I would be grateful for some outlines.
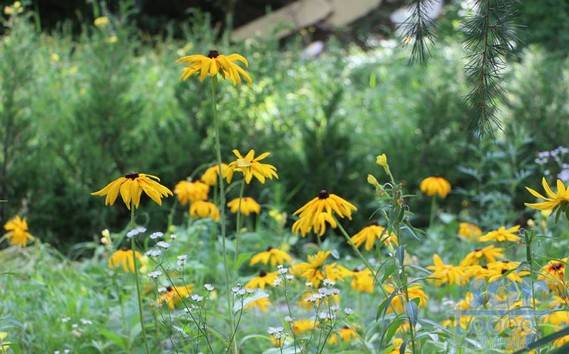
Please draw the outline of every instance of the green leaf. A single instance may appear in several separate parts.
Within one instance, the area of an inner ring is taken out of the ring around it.
[[[531,343],[523,349],[514,353],[515,354],[520,354],[546,345],[552,342],[569,334],[569,326],[563,329],[541,338]],[[569,348],[569,344],[557,349]],[[568,351],[556,351],[556,353],[565,353]]]

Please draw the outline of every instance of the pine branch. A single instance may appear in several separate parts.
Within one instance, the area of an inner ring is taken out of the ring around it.
[[[476,134],[481,135],[487,133],[491,134],[494,128],[500,129],[501,125],[497,115],[499,102],[503,97],[504,92],[501,85],[502,75],[506,65],[505,58],[512,50],[517,39],[513,19],[515,12],[512,4],[515,0],[475,0],[473,14],[466,18],[463,24],[465,35],[464,43],[467,53],[467,63],[465,68],[468,80],[473,87],[467,96],[467,100],[475,113],[470,127]]]
[[[412,43],[413,45],[409,61],[412,63],[416,62],[425,63],[430,55],[430,48],[435,40],[434,26],[434,22],[428,15],[429,10],[433,6],[434,0],[411,0],[409,5],[412,12],[406,20],[400,24],[400,28],[404,36],[404,40],[406,44]]]

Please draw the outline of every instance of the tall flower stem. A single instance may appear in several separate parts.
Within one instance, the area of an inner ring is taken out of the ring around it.
[[[241,183],[238,203],[238,207],[236,224],[235,245],[235,263],[237,263],[237,259],[239,254],[239,235],[241,231],[242,223],[242,214],[241,209],[242,205],[242,201],[244,193],[245,182],[244,179]]]
[[[131,250],[133,259],[134,269],[134,274],[137,293],[137,301],[138,305],[139,317],[145,350],[147,354],[150,354],[149,346],[148,346],[145,327],[144,322],[143,309],[139,278],[138,260],[136,256],[134,237],[131,240]],[[131,206],[131,217],[129,225],[132,226],[134,223],[135,218],[134,217],[134,210],[135,210],[134,206]]]
[[[210,103],[215,132],[215,148],[218,167],[218,180],[220,196],[219,194],[221,232],[222,244],[223,262],[225,277],[225,283],[227,302],[230,321],[230,328],[235,328],[235,320],[233,314],[233,303],[230,288],[230,281],[229,268],[227,256],[226,237],[226,218],[225,207],[226,201],[225,188],[223,180],[220,135],[219,119],[217,112],[217,81],[215,77],[212,77],[210,81]],[[238,353],[237,340],[237,336],[235,335],[232,342],[233,353]]]
[[[431,204],[431,208],[429,222],[429,226],[430,228],[433,224],[435,217],[437,209],[437,207],[436,196],[433,196],[432,199]]]
[[[356,254],[362,261],[370,271],[371,272],[373,277],[375,278],[375,270],[371,264],[369,262],[362,254],[359,250],[353,243],[350,237],[347,232],[339,222],[337,220],[337,225],[347,242],[352,248]]]

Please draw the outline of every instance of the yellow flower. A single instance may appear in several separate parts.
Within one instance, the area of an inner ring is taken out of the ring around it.
[[[3,228],[7,231],[6,235],[5,235],[11,245],[14,246],[25,247],[33,237],[29,231],[26,219],[19,216],[16,216],[7,221]]]
[[[182,300],[188,297],[192,292],[192,285],[188,284],[183,286],[168,286],[165,292],[160,295],[158,299],[158,304],[162,304],[166,303],[171,311],[175,308],[178,303],[182,302]]]
[[[365,250],[369,251],[372,249],[374,244],[378,240],[386,244],[392,244],[396,246],[398,245],[398,239],[396,235],[391,232],[387,232],[384,227],[376,224],[373,224],[365,227],[352,237],[351,239],[355,246],[359,248],[365,241]]]
[[[226,178],[230,170],[229,166],[227,164],[221,163],[221,165],[218,164],[212,166],[207,169],[206,170],[200,179],[209,186],[213,186],[217,185],[218,181],[218,174],[221,166],[221,173],[223,178]]]
[[[386,352],[386,354],[400,354],[400,349],[404,342],[405,341],[401,338],[396,338],[395,336],[392,340],[391,348],[389,352]],[[408,351],[409,350],[404,351],[407,353]]]
[[[421,191],[428,196],[432,197],[437,195],[441,198],[445,198],[451,190],[451,185],[449,181],[444,178],[440,177],[428,177],[423,179],[419,186]]]
[[[465,256],[465,258],[461,261],[460,265],[464,267],[474,265],[479,265],[484,258],[488,262],[495,262],[497,258],[501,258],[504,256],[502,248],[496,247],[492,245],[488,246],[483,248],[479,248],[475,249]]]
[[[97,17],[94,21],[94,25],[99,28],[102,28],[107,26],[110,22],[108,18],[109,17],[102,16],[101,17]]]
[[[451,284],[461,285],[465,284],[468,278],[464,271],[463,267],[444,264],[440,257],[436,253],[433,257],[433,265],[427,266],[427,270],[428,269],[432,271],[431,278],[438,287],[444,284]]]
[[[250,265],[254,265],[258,263],[266,264],[270,264],[272,266],[283,264],[290,262],[292,258],[289,254],[279,249],[275,248],[269,246],[266,250],[257,254],[253,256],[250,262]]]
[[[127,248],[123,248],[115,251],[110,257],[108,261],[108,267],[112,269],[116,269],[121,268],[125,272],[134,272],[135,270],[133,251]],[[134,250],[134,254],[137,260],[139,269],[140,269],[146,266],[147,260],[140,252]]]
[[[352,276],[351,287],[355,290],[362,292],[372,293],[374,289],[374,278],[371,272],[368,268],[362,269],[364,270],[354,269],[352,272]]]
[[[272,209],[269,211],[269,215],[279,226],[283,227],[286,222],[287,216],[286,212],[282,212],[276,209]]]
[[[477,225],[470,223],[465,222],[461,222],[459,225],[458,234],[460,237],[466,240],[473,241],[478,241],[479,237],[483,234],[481,230]]]
[[[346,325],[336,331],[336,333],[333,333],[330,337],[327,343],[330,345],[334,345],[338,343],[338,338],[345,342],[349,342],[358,337],[357,331],[354,329]]]
[[[367,179],[368,184],[372,185],[373,187],[378,188],[380,187],[380,185],[376,177],[370,174],[368,174]]]
[[[271,335],[270,338],[271,342],[274,347],[283,347],[286,341],[286,337],[284,335],[278,337],[274,335]]]
[[[239,210],[242,215],[247,216],[252,213],[259,214],[262,207],[252,198],[248,197],[243,197],[242,199],[236,198],[227,203],[228,207],[232,213],[237,213]]]
[[[292,266],[291,271],[294,275],[300,276],[304,278],[311,283],[316,287],[325,279],[324,267],[323,267],[326,260],[330,255],[330,251],[320,251],[314,255],[309,255],[307,262],[299,263]]]
[[[388,166],[388,160],[386,154],[381,154],[376,157],[376,164],[383,168],[389,167]]]
[[[185,180],[177,183],[174,189],[174,193],[181,205],[186,205],[189,203],[197,201],[204,201],[208,199],[209,185],[200,181],[191,181]]]
[[[4,9],[4,13],[7,15],[19,14],[23,12],[23,7],[20,1],[15,1],[12,6],[6,6]]]
[[[210,218],[215,221],[218,221],[220,218],[220,212],[217,206],[211,202],[205,201],[196,201],[190,205],[189,213],[191,217],[204,218]]]
[[[545,315],[541,318],[543,322],[543,323],[548,324],[555,326],[565,325],[569,324],[569,311],[565,310],[554,310],[554,311],[550,313]]]
[[[274,272],[266,273],[265,271],[261,270],[259,273],[259,275],[251,279],[245,286],[245,288],[257,288],[264,289],[266,285],[274,286],[274,281],[278,278],[279,274],[278,272]]]
[[[51,53],[50,57],[50,61],[53,63],[55,63],[59,62],[60,58],[60,56],[56,53]]]
[[[417,284],[412,285],[408,286],[408,293],[410,302],[417,299],[419,308],[424,308],[427,304],[428,300],[428,296],[424,291],[421,285]],[[392,313],[394,312],[398,314],[405,312],[405,299],[403,294],[398,294],[393,297],[391,303],[388,307],[387,312]],[[389,284],[385,284],[384,288],[388,294],[392,294],[396,290],[393,286]]]
[[[237,159],[233,161],[229,164],[229,169],[226,178],[229,184],[231,182],[234,172],[242,172],[245,181],[248,185],[254,177],[263,184],[265,183],[266,179],[278,178],[276,166],[259,162],[271,155],[267,152],[261,154],[255,158],[255,151],[251,150],[243,157],[238,150],[234,149],[233,152]]]
[[[523,277],[529,275],[529,272],[524,270],[518,270],[521,264],[520,262],[514,262],[506,260],[494,262],[487,264],[488,269],[487,276],[489,282],[493,282],[498,280],[506,276],[510,281],[515,282],[521,282]]]
[[[338,227],[333,214],[337,214],[340,218],[346,218],[351,219],[352,212],[358,209],[355,206],[342,198],[334,194],[330,194],[327,190],[321,190],[318,195],[295,212],[294,215],[298,215],[299,219],[293,224],[292,229],[295,234],[299,232],[303,238],[312,230],[320,237],[325,234],[327,222],[333,228]]]
[[[111,35],[113,36],[109,36],[106,40],[107,43],[112,44],[117,43],[118,41],[118,37],[115,35]]]
[[[458,301],[457,306],[456,306],[458,310],[460,310],[464,311],[470,309],[472,305],[472,301],[474,300],[474,294],[471,292],[467,292],[465,295],[464,299]]]
[[[466,316],[461,316],[457,324],[457,322],[455,318],[451,318],[443,321],[441,325],[448,328],[459,327],[465,330],[468,328],[473,318],[472,316],[468,316],[464,315]]]
[[[263,312],[267,312],[269,307],[273,304],[271,302],[269,299],[268,295],[266,295],[257,298],[249,302],[244,305],[244,309],[247,310],[256,308]]]
[[[318,323],[316,320],[308,319],[301,319],[292,322],[292,330],[295,335],[299,335],[311,330],[315,329],[318,325]]]
[[[139,208],[140,198],[143,191],[146,194],[159,205],[163,204],[161,198],[173,195],[169,189],[159,183],[160,179],[156,176],[140,173],[133,173],[120,177],[113,181],[100,190],[91,194],[95,196],[106,196],[105,205],[113,205],[120,193],[122,200],[130,211],[131,205],[135,208]]]
[[[507,229],[503,226],[496,230],[489,232],[483,236],[481,236],[479,240],[482,242],[489,242],[493,241],[500,242],[504,242],[508,241],[513,242],[519,242],[520,238],[517,234],[520,229],[520,225],[516,225]]]
[[[567,288],[565,278],[565,270],[568,258],[564,258],[560,260],[551,260],[545,265],[541,269],[541,271],[538,277],[539,280],[544,280],[550,290],[554,291],[559,296],[566,294]]]
[[[184,56],[178,59],[176,63],[184,63],[187,65],[183,70],[181,76],[181,80],[186,80],[195,74],[199,74],[200,82],[209,76],[215,78],[219,74],[222,78],[230,81],[235,85],[240,84],[243,78],[251,85],[252,79],[248,73],[243,68],[236,63],[240,62],[247,67],[248,63],[246,58],[239,54],[235,54],[225,55],[221,54],[216,50],[210,50],[207,56],[198,54],[194,55]]]
[[[569,207],[569,185],[567,188],[564,184],[559,178],[557,181],[557,191],[555,192],[551,189],[545,178],[542,178],[542,185],[547,197],[528,187],[526,188],[530,194],[539,199],[545,200],[543,202],[531,203],[525,203],[525,205],[531,208],[536,209],[543,211],[547,211],[551,212],[558,208],[564,209]]]

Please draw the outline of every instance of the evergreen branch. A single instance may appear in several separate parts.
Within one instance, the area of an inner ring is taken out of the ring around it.
[[[513,19],[515,12],[512,4],[514,0],[475,0],[473,12],[463,23],[465,38],[464,42],[467,53],[467,63],[465,67],[467,78],[473,87],[466,98],[475,114],[471,124],[471,130],[478,134],[491,133],[493,128],[502,128],[497,115],[499,102],[503,97],[504,93],[501,83],[502,74],[506,66],[505,58],[512,50],[517,39]]]
[[[411,11],[410,15],[399,25],[404,37],[404,42],[408,44],[412,43],[413,45],[410,58],[409,59],[410,63],[418,62],[421,63],[425,63],[430,55],[430,48],[433,43],[435,38],[434,27],[434,21],[428,15],[429,9],[433,6],[434,0],[411,0],[409,5]]]

